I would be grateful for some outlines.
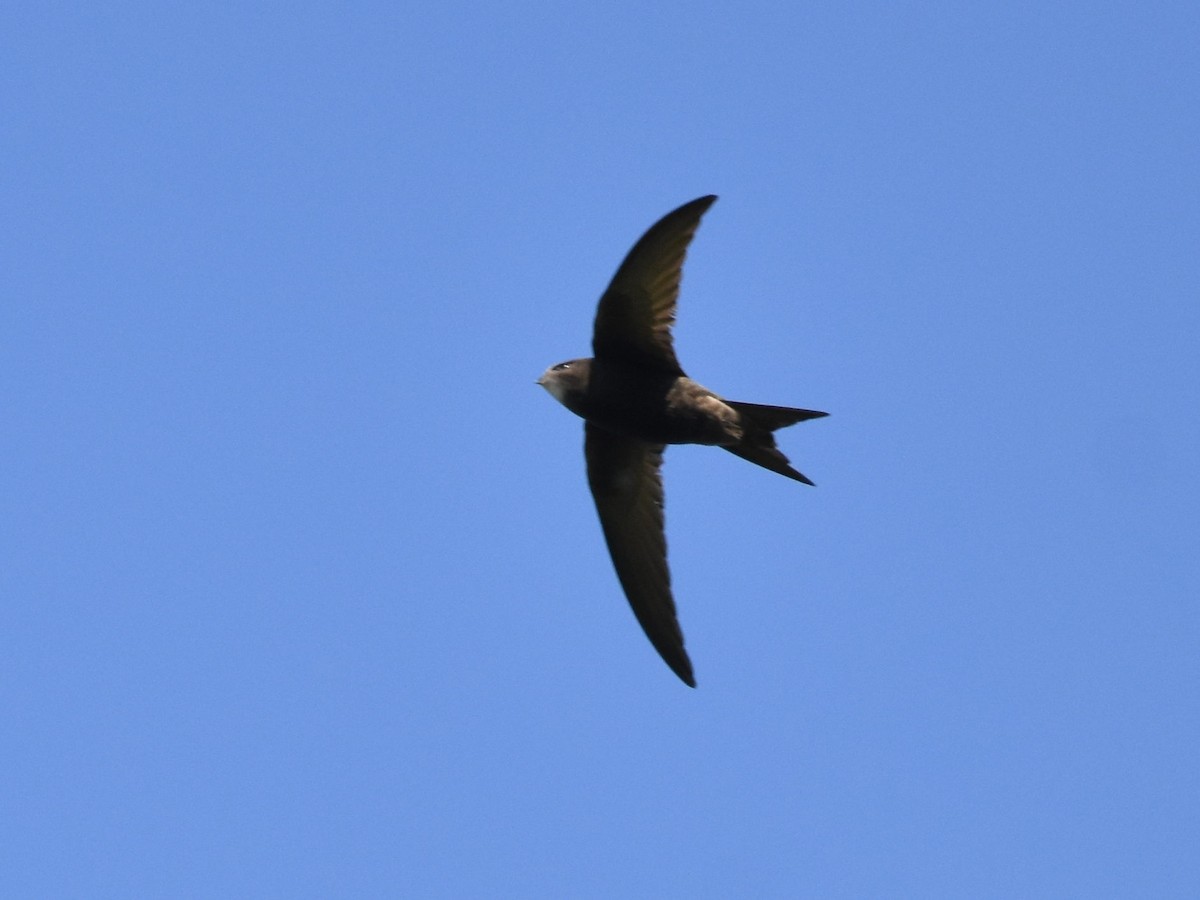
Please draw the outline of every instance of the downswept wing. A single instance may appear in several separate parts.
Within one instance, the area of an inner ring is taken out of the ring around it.
[[[687,203],[662,218],[641,237],[624,259],[599,303],[594,325],[593,350],[597,358],[617,358],[676,375],[684,374],[674,352],[671,330],[674,320],[685,254],[703,214],[718,198],[708,195]]]
[[[686,653],[670,585],[664,528],[663,491],[660,471],[664,446],[650,444],[609,432],[590,423],[585,423],[585,452],[589,483],[615,570],[634,614],[652,644],[669,667],[689,686],[695,687],[692,665]]]

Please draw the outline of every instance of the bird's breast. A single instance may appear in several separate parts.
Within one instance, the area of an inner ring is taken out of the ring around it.
[[[734,444],[740,442],[741,432],[738,414],[715,394],[687,377],[594,363],[586,397],[579,412],[585,418],[600,426],[650,443],[667,444],[691,443],[721,445]]]

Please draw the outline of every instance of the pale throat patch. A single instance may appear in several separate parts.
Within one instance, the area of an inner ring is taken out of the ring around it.
[[[566,390],[561,381],[553,377],[553,373],[543,377],[541,384],[558,402],[563,403]]]

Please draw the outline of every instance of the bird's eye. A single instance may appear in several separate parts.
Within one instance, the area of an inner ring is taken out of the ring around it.
[[[570,362],[564,362],[554,365],[552,368],[553,371],[562,371],[570,368],[571,364]]]

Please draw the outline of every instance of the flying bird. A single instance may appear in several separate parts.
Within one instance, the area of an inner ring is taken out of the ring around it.
[[[584,449],[588,480],[615,571],[638,622],[661,657],[682,681],[695,688],[692,664],[686,652],[670,584],[664,528],[664,501],[661,468],[665,445],[691,443],[717,446],[758,465],[806,485],[814,483],[794,468],[775,444],[774,430],[828,414],[813,410],[729,401],[687,377],[676,356],[671,333],[686,252],[703,215],[718,198],[710,194],[694,200],[667,214],[649,229],[630,250],[599,301],[593,329],[593,357],[565,361],[549,367],[536,382],[585,422]]]

